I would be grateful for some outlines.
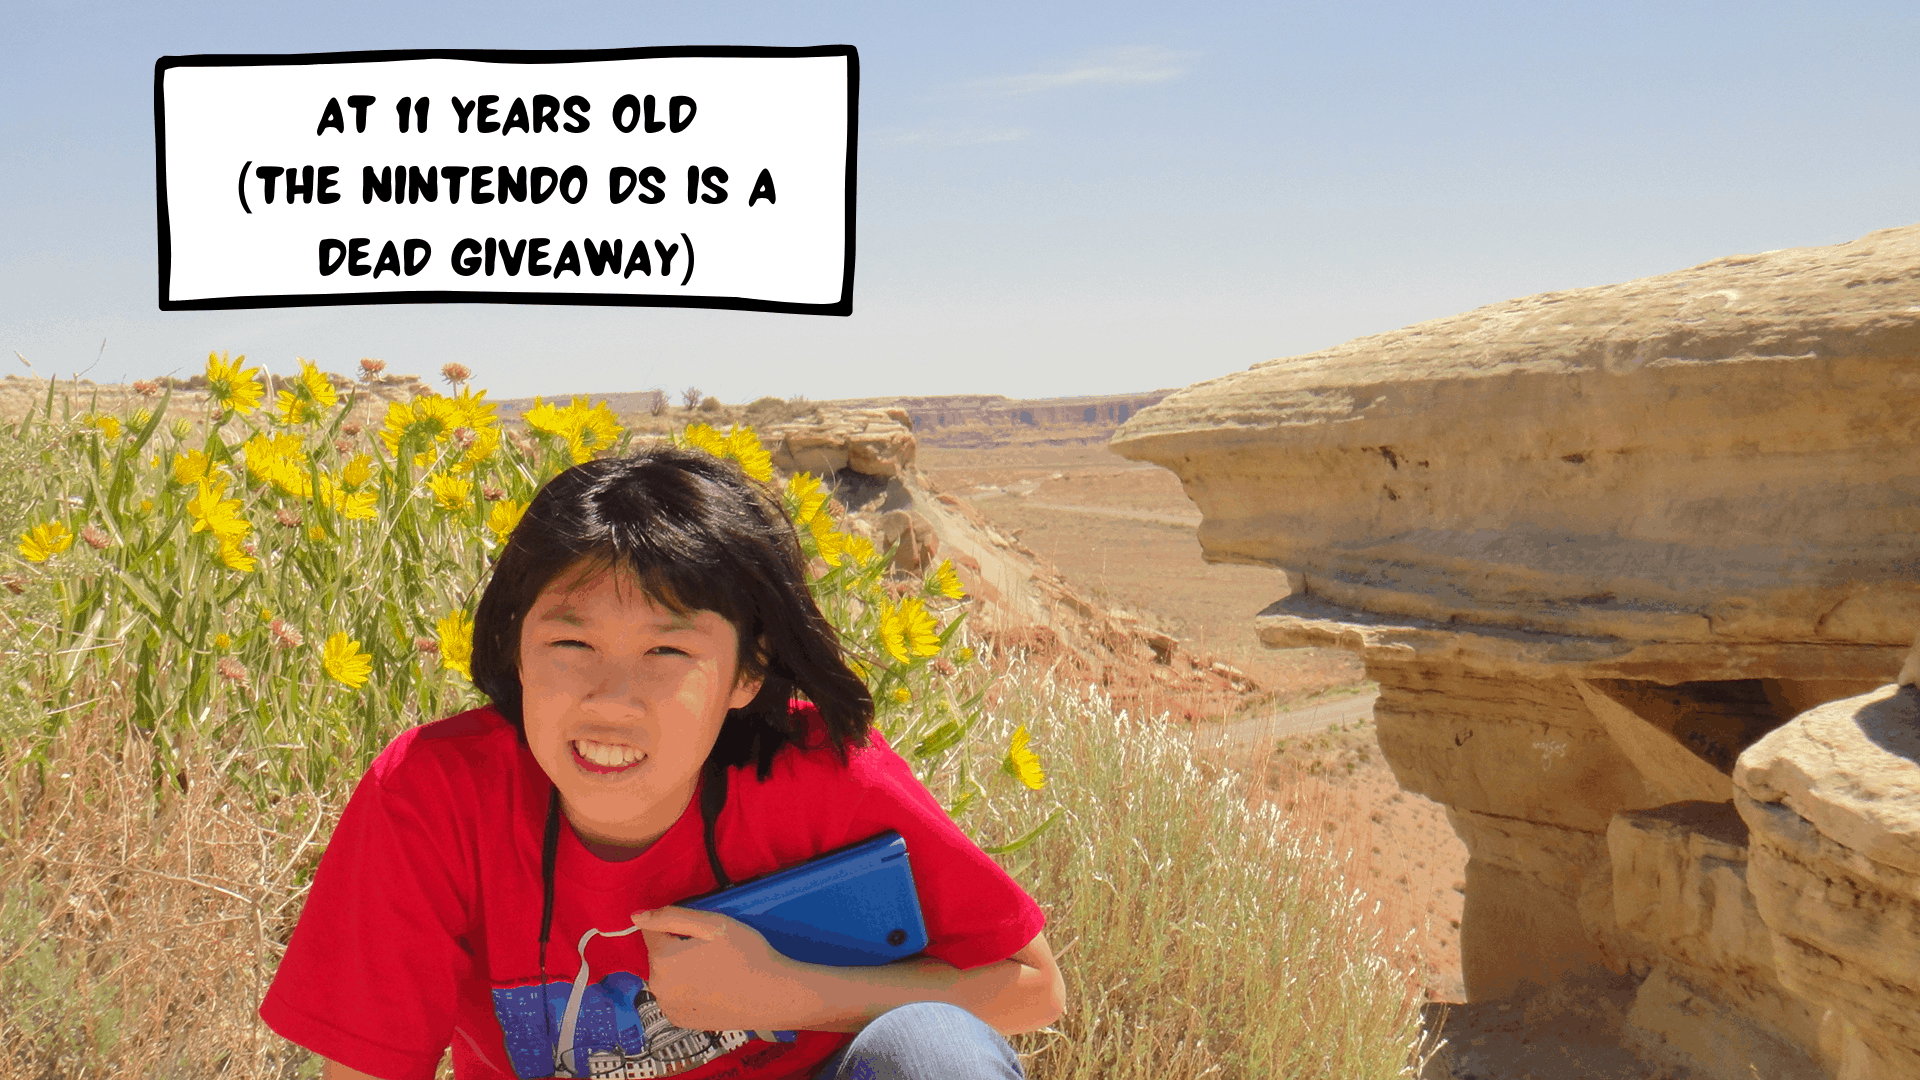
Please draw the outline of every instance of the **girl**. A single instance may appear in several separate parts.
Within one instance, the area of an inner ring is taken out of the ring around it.
[[[472,672],[493,705],[404,732],[383,751],[357,786],[322,859],[302,916],[260,1012],[269,1027],[326,1059],[328,1078],[428,1079],[449,1045],[456,1077],[667,1076],[811,1080],[1022,1075],[1003,1034],[1039,1028],[1058,1016],[1065,994],[1036,903],[958,829],[872,726],[872,702],[807,590],[800,547],[778,502],[729,463],[702,453],[663,448],[573,467],[544,486],[509,539],[477,608]],[[921,956],[879,967],[832,968],[794,961],[771,949],[757,931],[727,916],[674,906],[676,901],[775,870],[891,829],[905,837],[930,943]],[[583,966],[589,983],[567,1003]]]

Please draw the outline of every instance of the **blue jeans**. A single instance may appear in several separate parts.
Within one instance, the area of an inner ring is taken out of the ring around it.
[[[827,1061],[815,1075],[815,1080],[1024,1080],[1024,1073],[1009,1043],[996,1031],[961,1007],[937,1002],[919,1002],[892,1009],[864,1028],[848,1046]]]

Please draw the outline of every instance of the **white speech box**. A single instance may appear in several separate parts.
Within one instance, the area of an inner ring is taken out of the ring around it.
[[[160,309],[176,310],[383,303],[484,302],[705,307],[829,315],[852,313],[859,57],[850,45],[807,48],[648,48],[576,51],[417,50],[315,54],[163,56],[154,67]]]

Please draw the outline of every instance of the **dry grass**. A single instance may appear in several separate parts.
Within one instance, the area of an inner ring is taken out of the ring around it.
[[[1421,1028],[1418,962],[1379,935],[1370,899],[1349,884],[1340,854],[1327,838],[1292,828],[1281,809],[1250,796],[1250,786],[1242,775],[1196,758],[1185,735],[1161,720],[1130,717],[1091,692],[1083,697],[1009,673],[1001,681],[1018,688],[988,722],[1005,727],[1025,723],[1048,752],[1050,783],[1065,812],[1054,828],[1006,863],[1049,911],[1049,931],[1068,979],[1070,1006],[1052,1030],[1018,1040],[1034,1080],[1227,1077],[1339,1077],[1378,1080],[1410,1074],[1431,1049]],[[1028,822],[1013,819],[996,831],[1015,836]]]
[[[1041,746],[1063,817],[1033,845],[1003,858],[1045,905],[1073,1001],[1054,1029],[1019,1039],[1035,1078],[1399,1077],[1424,1055],[1415,972],[1375,928],[1379,913],[1349,882],[1335,842],[1293,831],[1279,809],[1251,799],[1245,778],[1196,759],[1179,732],[1009,672],[1000,677],[1023,687],[985,722],[997,729],[1027,723]],[[152,747],[126,729],[110,700],[76,714],[42,758],[17,743],[5,753],[0,806],[0,1077],[77,1078],[99,1075],[284,1077],[315,1074],[318,1062],[269,1033],[254,1016],[345,792],[291,794],[263,808],[248,803],[204,754],[186,754],[184,776],[163,779],[156,799]],[[982,834],[1013,837],[1033,827],[1031,804],[997,799],[975,812],[1008,816],[967,823]],[[975,761],[982,778],[998,763]]]
[[[41,757],[22,741],[5,747],[0,787],[0,1076],[41,1079],[108,1076],[301,1076],[309,1055],[275,1037],[254,1018],[341,800],[295,793],[259,809],[226,785],[215,763],[190,753],[183,771],[155,790],[152,746],[124,725],[125,703],[109,698],[75,715]]]

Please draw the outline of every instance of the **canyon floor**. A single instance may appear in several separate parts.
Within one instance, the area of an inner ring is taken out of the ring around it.
[[[1468,1004],[1461,978],[1459,926],[1462,913],[1466,852],[1438,803],[1401,789],[1379,751],[1369,715],[1278,737],[1224,740],[1197,731],[1196,744],[1224,743],[1204,752],[1250,778],[1253,797],[1281,803],[1297,828],[1322,832],[1341,854],[1348,881],[1377,903],[1377,927],[1388,955],[1418,974],[1425,988],[1428,1027],[1439,1028],[1448,1045],[1428,1064],[1422,1080],[1666,1080],[1618,1047],[1619,1032],[1631,997],[1631,986],[1589,987],[1575,1000],[1556,994]],[[1354,712],[1318,708],[1326,702],[1372,689],[1356,656],[1336,650],[1267,650],[1254,638],[1252,616],[1287,590],[1278,570],[1204,562],[1196,536],[1200,517],[1170,472],[1118,458],[1097,441],[1087,445],[1016,444],[961,448],[922,439],[917,465],[934,489],[966,499],[993,523],[1054,564],[1077,589],[1244,671],[1261,688],[1220,724],[1252,725],[1285,714]]]

